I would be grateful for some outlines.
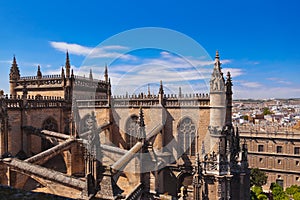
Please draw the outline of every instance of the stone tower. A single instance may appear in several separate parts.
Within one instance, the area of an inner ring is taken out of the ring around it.
[[[16,60],[15,55],[13,58],[13,62],[11,67],[10,70],[9,78],[10,86],[10,94],[14,96],[15,94],[16,96],[16,93],[14,89],[16,87],[17,83],[17,82],[20,78],[20,73]]]
[[[221,71],[221,65],[218,50],[216,53],[214,67],[210,82],[210,107],[211,105],[210,114],[210,128],[214,130],[215,131],[210,133],[214,134],[220,134],[220,133],[225,122],[226,108],[226,95],[225,82],[223,77],[223,73]]]
[[[221,65],[218,50],[216,53],[214,67],[210,83],[210,121],[208,129],[210,151],[206,153],[202,159],[202,164],[197,156],[194,166],[194,176],[193,180],[194,192],[194,199],[199,200],[207,199],[212,200],[234,200],[249,199],[248,191],[250,191],[247,158],[247,146],[243,144],[243,149],[241,150],[238,130],[233,127],[231,115],[232,115],[232,84],[230,72],[227,73],[226,83],[221,70]]]

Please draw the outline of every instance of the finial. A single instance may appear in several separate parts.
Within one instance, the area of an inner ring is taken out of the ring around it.
[[[64,68],[62,66],[61,71],[61,76],[63,79],[65,75],[64,72]]]
[[[107,74],[108,73],[107,64],[106,62],[105,64],[105,74]]]
[[[92,69],[90,69],[89,79],[93,80]]]
[[[182,97],[182,91],[180,86],[179,89],[179,95],[178,93],[179,98]]]
[[[230,79],[231,77],[231,75],[229,71],[227,73],[227,79]]]
[[[105,82],[108,82],[108,73],[107,64],[105,64],[105,69],[104,74]]]
[[[71,77],[74,77],[73,68],[71,71]]]
[[[233,86],[231,78],[231,75],[229,71],[227,73],[226,79],[226,83],[225,83],[227,87],[227,92],[230,92],[231,94],[232,90],[231,87]]]
[[[68,50],[67,49],[66,56],[66,64],[65,62],[66,74],[67,78],[71,77],[70,76],[70,68],[71,68],[69,56]]]
[[[13,56],[13,64],[17,64],[15,54]]]
[[[37,76],[39,78],[43,77],[42,76],[42,74],[40,70],[40,65],[38,65]]]
[[[10,75],[9,73],[10,80],[16,80],[20,79],[20,73],[17,63],[15,55],[13,56],[13,60],[10,70]]]
[[[164,93],[162,80],[160,80],[160,83],[159,94],[163,94]]]
[[[214,65],[217,70],[222,74],[220,75],[223,75],[221,71],[221,64],[219,55],[219,51],[217,50],[216,52],[215,61]]]
[[[219,58],[219,52],[220,51],[216,50],[216,54],[215,58]]]

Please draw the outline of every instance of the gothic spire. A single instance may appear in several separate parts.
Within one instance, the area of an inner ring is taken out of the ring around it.
[[[178,97],[181,98],[182,96],[182,91],[180,86],[179,88],[179,92]]]
[[[61,71],[61,78],[64,78],[65,74],[64,72],[64,68],[62,66]]]
[[[14,80],[15,81],[19,79],[20,79],[20,73],[17,63],[15,56],[13,58],[12,66],[11,64],[10,72],[9,77],[10,75],[10,80]]]
[[[93,80],[92,68],[91,70],[90,68],[89,79],[92,80]]]
[[[67,50],[66,55],[66,61],[65,65],[66,71],[66,77],[69,78],[70,76],[70,71],[71,67],[70,63],[69,54]]]
[[[109,77],[108,82],[108,86],[107,93],[109,97],[111,94],[111,82]]]
[[[219,51],[217,49],[215,59],[215,64],[214,65],[216,69],[218,69],[219,72],[222,73],[221,70],[221,64],[219,55]]]
[[[159,94],[164,94],[163,85],[162,80],[160,80],[160,83]]]
[[[232,86],[233,86],[230,72],[228,70],[226,78],[226,89],[227,93],[233,94],[232,93]]]
[[[220,60],[219,53],[217,50],[216,53],[214,67],[210,82],[210,90],[211,92],[216,91],[221,91],[225,90],[225,82],[222,71],[221,70],[221,64]]]
[[[40,65],[38,65],[37,75],[38,79],[41,79],[42,78],[42,74],[40,69]]]
[[[108,80],[108,73],[107,64],[105,64],[105,68],[104,75],[105,81],[107,84]]]

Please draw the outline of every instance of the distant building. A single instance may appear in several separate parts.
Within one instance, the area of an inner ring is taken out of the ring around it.
[[[272,182],[278,183],[280,185],[284,188],[290,187],[292,185],[300,185],[300,131],[293,129],[290,127],[281,127],[269,125],[263,126],[248,126],[244,125],[239,127],[240,133],[241,141],[246,141],[248,148],[248,152],[249,168],[258,168],[266,173],[268,177],[267,184],[262,188],[266,191],[268,191]]]

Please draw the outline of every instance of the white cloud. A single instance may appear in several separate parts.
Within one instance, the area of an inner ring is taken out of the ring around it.
[[[249,98],[258,99],[278,98],[299,98],[300,88],[292,87],[271,87],[251,88],[247,88],[238,86],[233,88],[234,89],[233,94],[234,92],[234,98],[237,99]]]
[[[291,85],[292,83],[292,82],[285,80],[281,78],[273,77],[269,77],[271,78],[267,78],[267,80],[273,81],[273,82],[285,85]]]
[[[1,63],[11,64],[12,63],[12,59],[11,61],[7,60],[0,60],[0,64]]]
[[[258,83],[259,82],[254,82],[242,80],[238,80],[240,81],[236,81],[239,85],[244,87],[247,88],[258,88],[262,87],[262,84]]]
[[[89,54],[90,54],[93,49],[93,48],[81,46],[82,45],[68,43],[64,42],[59,42],[51,41],[50,44],[52,47],[59,51],[60,51],[64,52],[69,51],[70,54],[81,55],[85,56]]]
[[[127,47],[116,45],[105,46],[92,48],[93,47],[88,47],[73,43],[50,41],[50,45],[54,48],[59,51],[65,52],[67,51],[71,54],[82,56],[88,56],[91,58],[120,58],[126,60],[134,60],[135,58],[134,56],[126,54],[121,53],[117,52],[120,50],[124,50],[128,49]]]
[[[150,58],[138,57],[130,62],[120,62],[117,60],[108,67],[109,75],[112,81],[112,85],[114,93],[119,95],[124,94],[124,91],[132,92],[145,87],[145,85],[152,84],[157,84],[162,79],[164,83],[164,86],[169,88],[168,91],[177,91],[179,86],[180,86],[184,89],[186,93],[193,92],[208,92],[209,88],[208,84],[213,68],[214,61],[205,59],[202,57],[194,58],[196,57],[181,57],[165,51],[162,51],[158,57]],[[103,74],[104,68],[102,63],[98,65],[94,63],[90,66],[87,65],[81,66],[76,73],[87,76],[91,68],[94,74]],[[243,74],[242,69],[226,68],[226,69],[231,71],[233,77]],[[222,60],[222,63],[230,63],[230,60]]]
[[[228,71],[230,72],[231,76],[232,77],[236,77],[244,74],[244,71],[242,69],[236,68],[223,68],[222,70],[225,75],[226,75]]]

